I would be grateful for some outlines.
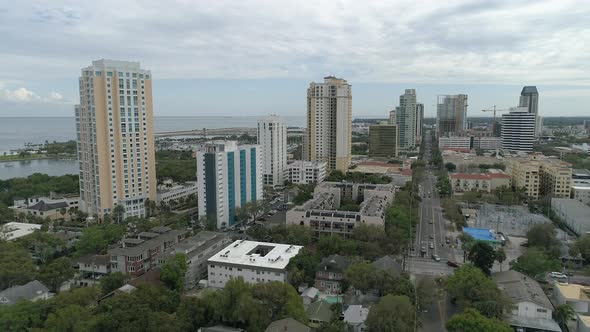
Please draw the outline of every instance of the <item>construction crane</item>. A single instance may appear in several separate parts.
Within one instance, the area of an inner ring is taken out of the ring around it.
[[[510,109],[496,109],[496,105],[492,105],[494,106],[487,109],[482,110],[482,112],[493,112],[493,122],[492,127],[493,133],[496,129],[496,112],[504,112],[512,110]]]

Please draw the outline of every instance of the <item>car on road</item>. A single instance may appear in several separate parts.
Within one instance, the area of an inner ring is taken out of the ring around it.
[[[566,279],[567,277],[566,275],[560,272],[551,272],[550,274],[552,278],[559,279]]]
[[[434,243],[432,242],[430,242],[429,247],[430,249],[434,249]]]
[[[458,268],[459,266],[460,265],[456,262],[449,260],[447,261],[447,265],[451,267]]]
[[[440,262],[440,260],[441,260],[439,256],[435,254],[434,254],[430,257],[432,257],[432,259],[438,262]]]

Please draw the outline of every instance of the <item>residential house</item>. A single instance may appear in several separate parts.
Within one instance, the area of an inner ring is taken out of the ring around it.
[[[561,332],[559,325],[552,319],[553,306],[538,283],[533,279],[517,271],[510,270],[496,273],[491,276],[499,288],[507,297],[511,299],[512,305],[511,309],[506,319],[509,324],[518,331],[550,331]]]
[[[316,270],[315,287],[324,293],[335,294],[341,294],[343,290],[342,287],[345,272],[351,263],[349,258],[335,254],[322,259]]]
[[[320,300],[313,303],[308,307],[306,311],[309,322],[309,326],[313,328],[318,328],[323,324],[328,322],[333,318],[333,313],[331,309],[331,305],[327,302],[322,300]]]
[[[11,287],[4,290],[0,292],[0,305],[10,305],[14,304],[20,300],[26,300],[30,301],[45,300],[49,298],[53,297],[53,295],[45,285],[38,281],[34,280],[24,285],[20,285]]]
[[[95,255],[91,254],[84,256],[80,257],[76,262],[78,269],[80,273],[79,280],[75,283],[80,286],[87,286],[92,285],[98,283],[101,278],[105,276],[111,272],[111,265],[108,255]]]
[[[291,317],[279,320],[273,322],[266,328],[265,332],[311,332],[311,328],[301,323]]]
[[[362,332],[366,331],[366,327],[365,323],[369,313],[369,308],[364,307],[361,305],[350,305],[344,310],[343,317],[344,315],[343,321],[347,324],[349,328],[349,332]]]
[[[310,288],[306,288],[301,294],[301,297],[303,301],[304,306],[307,307],[317,300],[319,295],[319,291],[317,288],[313,287],[308,287]]]
[[[388,272],[392,272],[394,275],[399,276],[403,271],[403,263],[392,256],[387,255],[375,260],[372,264],[376,269]]]

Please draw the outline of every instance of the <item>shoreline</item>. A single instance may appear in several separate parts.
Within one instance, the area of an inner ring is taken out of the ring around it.
[[[50,156],[35,156],[28,158],[23,158],[21,157],[13,159],[5,159],[6,156],[0,156],[0,163],[20,162],[23,161],[44,160],[76,160],[75,156],[70,157]]]

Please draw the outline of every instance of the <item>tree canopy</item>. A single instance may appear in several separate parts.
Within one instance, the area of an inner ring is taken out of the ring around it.
[[[496,254],[494,248],[488,244],[483,242],[475,242],[471,247],[468,254],[468,260],[472,262],[474,266],[475,266],[482,270],[486,275],[490,275],[492,267],[496,258]]]
[[[387,295],[382,297],[379,302],[371,307],[366,322],[367,330],[370,332],[392,331],[407,332],[414,331],[416,315],[416,311],[410,300],[407,296],[401,296]]]
[[[446,287],[448,293],[453,301],[455,301],[464,308],[475,308],[487,317],[493,317],[500,318],[507,303],[503,295],[497,287],[493,280],[488,277],[478,268],[470,264],[466,264],[457,269],[447,280]]]
[[[453,315],[450,320],[447,321],[446,328],[449,332],[469,332],[473,331],[484,332],[510,332],[514,330],[507,324],[496,318],[488,318],[479,313],[476,309],[468,308],[462,313]]]

